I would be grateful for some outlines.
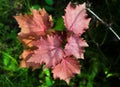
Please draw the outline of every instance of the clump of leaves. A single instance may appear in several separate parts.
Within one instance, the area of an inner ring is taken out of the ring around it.
[[[86,10],[85,3],[81,4],[82,5],[73,6],[71,2],[70,2],[66,8],[65,11],[66,12],[64,16],[63,15],[64,23],[66,30],[59,32],[53,29],[52,30],[53,25],[52,16],[47,13],[44,9],[34,10],[36,9],[31,9],[31,11],[32,13],[28,15],[28,14],[16,16],[15,17],[21,29],[21,31],[18,35],[19,40],[28,48],[24,50],[20,57],[22,59],[21,63],[21,67],[31,67],[34,69],[33,70],[38,68],[42,65],[44,64],[45,66],[45,68],[49,68],[52,70],[53,76],[56,80],[56,78],[60,78],[61,80],[65,80],[68,84],[72,76],[80,73],[80,66],[81,68],[79,61],[76,59],[83,59],[84,57],[84,47],[88,47],[88,46],[87,42],[80,36],[88,29],[88,27],[90,20],[87,16]]]

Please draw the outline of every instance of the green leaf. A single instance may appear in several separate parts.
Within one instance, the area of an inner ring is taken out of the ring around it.
[[[39,5],[34,5],[33,4],[32,9],[35,9],[37,10],[41,7]]]
[[[54,3],[54,1],[52,0],[45,0],[45,2],[49,5],[53,5]]]
[[[59,20],[57,20],[53,29],[57,30],[58,31],[63,31],[65,28],[64,24],[63,19],[61,16],[60,18],[57,19]]]
[[[49,78],[50,76],[50,70],[49,69],[45,69],[44,72]]]
[[[46,82],[47,86],[52,86],[52,82],[50,78],[51,77],[45,77]]]

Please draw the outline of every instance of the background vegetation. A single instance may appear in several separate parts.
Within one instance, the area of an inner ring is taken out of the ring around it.
[[[85,60],[81,60],[82,69],[81,70],[81,74],[77,75],[73,78],[72,78],[70,83],[68,86],[65,82],[58,79],[54,80],[51,73],[48,69],[45,70],[41,67],[33,72],[31,69],[25,69],[19,68],[19,63],[20,61],[19,56],[22,52],[22,46],[20,42],[19,42],[17,38],[17,34],[20,30],[17,23],[13,17],[14,16],[19,14],[20,13],[28,13],[31,11],[28,9],[33,8],[38,9],[39,7],[41,8],[45,8],[48,12],[48,13],[52,15],[55,23],[54,25],[54,29],[64,29],[64,27],[63,20],[61,16],[64,15],[64,10],[67,5],[69,1],[71,1],[75,4],[86,2],[90,9],[93,11],[100,17],[109,24],[110,24],[116,33],[120,36],[120,18],[119,20],[120,14],[120,0],[0,0],[0,87],[120,87],[120,42],[110,30],[104,25],[95,18],[92,14],[88,12],[89,15],[92,19],[89,30],[82,36],[86,39],[87,43],[88,42],[89,46],[86,50],[85,55]]]

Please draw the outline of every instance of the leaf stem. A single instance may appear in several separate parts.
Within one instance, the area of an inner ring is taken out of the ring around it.
[[[120,38],[117,33],[113,30],[111,26],[104,21],[98,16],[89,8],[86,9],[93,15],[102,23],[107,26],[110,31],[116,36],[119,41],[120,39]]]

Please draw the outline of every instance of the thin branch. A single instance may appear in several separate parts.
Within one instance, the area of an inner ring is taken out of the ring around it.
[[[111,29],[111,31],[118,39],[119,41],[120,39],[120,38],[117,33],[113,30],[111,26],[104,21],[91,10],[92,9],[87,8],[88,11],[93,15],[102,23],[107,26],[110,31]]]
[[[113,27],[108,27],[119,40],[120,40],[120,38],[117,34],[112,28]]]

